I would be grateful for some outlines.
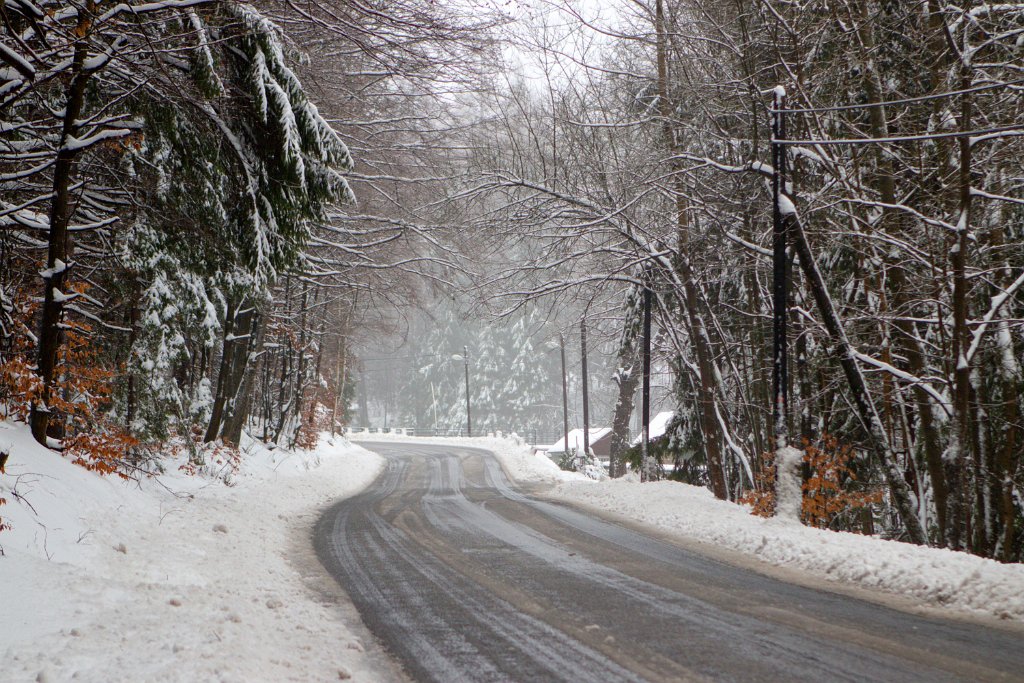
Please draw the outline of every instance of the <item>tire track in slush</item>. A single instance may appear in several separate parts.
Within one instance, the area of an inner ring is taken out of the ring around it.
[[[485,505],[473,503],[461,495],[445,498],[443,506],[424,498],[425,515],[438,526],[450,530],[459,530],[464,540],[468,535],[498,540],[539,561],[530,565],[532,573],[539,576],[532,583],[534,595],[538,594],[549,604],[561,604],[564,610],[571,610],[574,604],[561,592],[552,592],[546,587],[555,581],[551,573],[581,578],[580,584],[593,583],[601,593],[623,602],[623,608],[644,610],[643,620],[654,623],[654,629],[677,629],[682,625],[713,651],[715,642],[732,642],[730,658],[755,661],[779,657],[804,660],[805,676],[817,678],[827,676],[832,680],[862,680],[857,666],[866,655],[862,648],[842,643],[838,644],[786,628],[767,628],[756,618],[722,610],[706,600],[681,594],[597,563],[581,553],[571,553],[556,541],[528,526],[514,523],[493,512]],[[884,660],[896,680],[911,680],[922,672],[919,667],[911,668],[898,659],[875,654],[875,659]],[[937,670],[930,676],[933,681],[953,680]],[[444,459],[450,477],[452,463],[457,463],[457,458],[451,456]],[[738,631],[748,636],[738,642],[732,638]],[[444,516],[457,518],[459,525],[443,520]],[[581,584],[576,594],[593,588]],[[431,482],[444,482],[445,477],[434,476]],[[828,652],[827,658],[820,656],[819,652]],[[456,487],[456,495],[461,493],[461,487]]]
[[[480,592],[449,567],[417,549],[404,532],[375,510],[393,494],[401,475],[390,466],[380,491],[365,496],[365,506],[340,506],[329,527],[318,525],[317,537],[331,539],[320,556],[334,573],[342,572],[350,580],[344,583],[372,632],[395,632],[397,637],[385,639],[385,644],[399,657],[416,680],[461,681],[554,680],[575,681],[642,680],[596,652],[490,594]],[[369,527],[352,534],[353,517],[363,510],[367,511],[362,521]],[[494,643],[505,643],[505,647],[494,649]]]
[[[973,632],[968,625],[907,614],[829,592],[793,585],[733,566],[571,508],[532,497],[512,489],[493,456],[477,449],[381,443],[377,450],[389,459],[386,469],[372,489],[333,506],[319,521],[314,538],[319,558],[351,596],[367,626],[417,681],[520,681],[815,680],[951,681],[956,680],[1019,680],[1024,663],[1019,635],[994,629]]]

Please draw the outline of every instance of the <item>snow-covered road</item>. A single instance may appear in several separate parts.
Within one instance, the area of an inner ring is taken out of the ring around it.
[[[1016,680],[1024,669],[1020,632],[907,613],[836,593],[795,585],[723,562],[625,525],[511,489],[498,462],[486,451],[462,447],[390,442],[364,445],[388,458],[384,474],[367,492],[334,505],[317,525],[315,541],[321,559],[352,597],[367,625],[417,680],[455,681],[538,680],[592,681],[625,680]]]

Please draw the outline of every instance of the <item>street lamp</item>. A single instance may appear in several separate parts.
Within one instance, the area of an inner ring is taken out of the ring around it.
[[[465,384],[466,406],[467,428],[467,436],[472,437],[471,424],[470,393],[469,376],[469,363],[468,346],[464,346],[464,355],[455,354],[451,355],[453,360],[462,360],[465,364]]]

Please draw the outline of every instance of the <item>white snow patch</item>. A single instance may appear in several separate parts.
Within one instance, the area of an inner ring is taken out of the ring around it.
[[[801,450],[788,446],[784,446],[776,451],[776,486],[777,494],[775,515],[777,519],[799,524],[802,505],[802,483],[800,470],[804,454]]]
[[[1024,564],[1007,564],[945,549],[929,548],[862,535],[821,530],[774,518],[768,519],[751,515],[746,507],[715,499],[708,489],[669,481],[641,483],[623,478],[601,482],[583,481],[560,483],[552,494],[560,499],[616,513],[655,526],[677,536],[748,554],[766,563],[800,569],[819,577],[903,596],[937,608],[1024,621]]]
[[[342,677],[373,680],[375,665],[354,643],[359,642],[336,604],[327,604],[311,584],[308,567],[294,557],[324,505],[357,492],[374,480],[384,464],[380,457],[342,439],[323,439],[312,452],[269,451],[260,444],[248,444],[229,487],[221,477],[182,474],[183,457],[165,459],[168,474],[134,483],[98,476],[37,445],[24,426],[0,421],[0,448],[11,453],[6,475],[0,476],[0,496],[8,499],[0,514],[14,529],[0,533],[4,556],[0,557],[0,654],[3,680],[168,681],[337,680]]]
[[[44,279],[49,279],[58,274],[65,272],[70,266],[60,259],[55,259],[54,266],[51,268],[44,269],[39,272],[40,277]]]
[[[649,420],[649,440],[653,441],[664,436],[668,425],[675,413],[674,411],[662,411]],[[635,446],[640,444],[642,440],[642,434],[637,436],[631,441],[631,445]]]
[[[790,198],[785,194],[779,194],[778,199],[778,204],[779,210],[782,215],[796,215],[797,211],[796,207]]]
[[[568,432],[568,438],[569,448],[575,450],[579,453],[583,453],[584,439],[584,433],[583,429],[573,429]],[[588,442],[593,450],[593,444],[611,433],[611,428],[592,428],[588,430]],[[544,448],[549,454],[563,454],[566,452],[565,441],[565,436],[557,440],[554,444]]]

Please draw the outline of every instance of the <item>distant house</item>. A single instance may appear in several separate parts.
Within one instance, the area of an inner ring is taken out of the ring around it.
[[[610,454],[610,448],[612,432],[612,428],[590,428],[589,433],[589,443],[591,451],[597,456],[607,458]],[[584,434],[582,429],[574,429],[568,432],[569,448],[582,453],[583,449]],[[565,441],[563,437],[546,449],[549,457],[557,458],[566,452]]]
[[[655,441],[664,436],[668,426],[674,415],[674,411],[665,411],[657,414],[650,420],[649,429],[649,441]],[[631,446],[636,446],[640,444],[642,440],[642,432],[632,440]]]

